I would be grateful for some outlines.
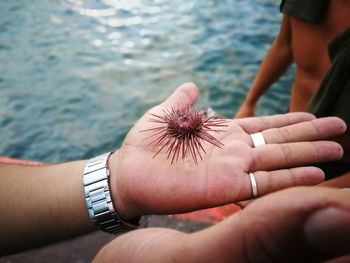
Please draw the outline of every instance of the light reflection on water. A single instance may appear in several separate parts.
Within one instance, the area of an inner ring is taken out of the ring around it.
[[[61,161],[88,157],[119,146],[130,127],[147,109],[166,98],[182,82],[193,81],[199,86],[202,95],[198,102],[199,108],[210,106],[222,115],[232,116],[239,106],[271,41],[278,32],[280,17],[276,0],[259,0],[247,1],[237,0],[207,1],[193,0],[153,1],[149,0],[129,1],[125,0],[95,1],[37,1],[33,4],[23,0],[3,2],[0,11],[0,120],[1,129],[0,155],[44,161]],[[259,108],[259,114],[271,114],[286,110],[291,74],[278,84],[262,101]]]

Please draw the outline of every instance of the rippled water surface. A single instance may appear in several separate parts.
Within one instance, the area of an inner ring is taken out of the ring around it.
[[[88,157],[120,146],[125,135],[132,125],[147,109],[163,100],[178,86],[184,82],[193,81],[199,86],[201,93],[197,106],[204,108],[210,106],[222,115],[231,117],[240,105],[271,42],[278,31],[281,17],[278,10],[279,0],[220,0],[171,0],[132,0],[78,1],[74,0],[46,1],[41,0],[33,1],[22,0],[10,1],[0,0],[0,155],[4,155],[47,162],[56,162]],[[285,111],[289,100],[291,73],[281,81],[262,99],[258,110],[258,114],[271,114]]]

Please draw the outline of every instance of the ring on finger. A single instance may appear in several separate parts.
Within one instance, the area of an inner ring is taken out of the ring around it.
[[[253,198],[257,198],[258,197],[257,186],[256,180],[254,174],[255,173],[249,173],[250,180],[252,189],[252,194]]]
[[[256,133],[250,134],[250,135],[252,139],[254,148],[258,147],[259,146],[265,145],[266,143],[264,138],[261,132]]]

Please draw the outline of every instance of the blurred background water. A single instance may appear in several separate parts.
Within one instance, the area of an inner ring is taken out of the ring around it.
[[[180,84],[191,81],[199,86],[201,94],[197,107],[204,109],[209,106],[223,116],[232,117],[239,107],[270,44],[278,32],[281,16],[278,9],[280,1],[272,0],[205,0],[89,0],[85,1],[71,0],[43,1],[18,0],[14,1],[0,0],[0,155],[46,162],[57,162],[89,157],[118,147],[134,122],[149,108],[162,101]],[[289,101],[289,88],[294,74],[290,72],[267,93],[259,103],[258,114],[262,115],[286,112]]]

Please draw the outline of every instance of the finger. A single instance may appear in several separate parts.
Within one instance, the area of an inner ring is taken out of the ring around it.
[[[346,131],[346,125],[342,119],[333,117],[324,118],[316,119],[287,126],[279,128],[268,129],[261,132],[267,144],[278,143],[283,143],[303,141],[307,141],[320,140],[328,138],[342,134]]]
[[[273,128],[277,128],[290,125],[297,123],[311,120],[316,118],[312,114],[303,112],[295,112],[297,113],[292,113],[260,117],[255,117],[239,119],[235,119],[235,122],[239,125],[248,133],[253,133],[262,131],[268,129]]]
[[[314,142],[301,142],[278,144],[268,144],[263,147],[260,147],[252,149],[252,162],[250,166],[250,171],[265,170],[272,170],[299,166],[326,161],[337,160],[341,158],[343,154],[343,148],[337,143],[329,141],[316,141]]]
[[[185,83],[179,87],[174,91],[172,95],[169,96],[167,100],[165,100],[162,104],[163,107],[168,109],[171,108],[181,106],[187,106],[191,105],[192,106],[196,101],[199,94],[198,88],[197,88],[195,84],[191,83]]]
[[[315,185],[320,183],[324,181],[324,174],[322,170],[318,168],[314,167],[301,167],[297,168],[269,171],[260,171],[254,172],[254,176],[256,181],[257,192],[257,196],[259,197],[275,191],[290,187],[305,185]],[[249,175],[247,175],[245,181],[244,185],[245,185],[240,193],[241,195],[238,199],[244,200],[253,199],[252,184]]]

